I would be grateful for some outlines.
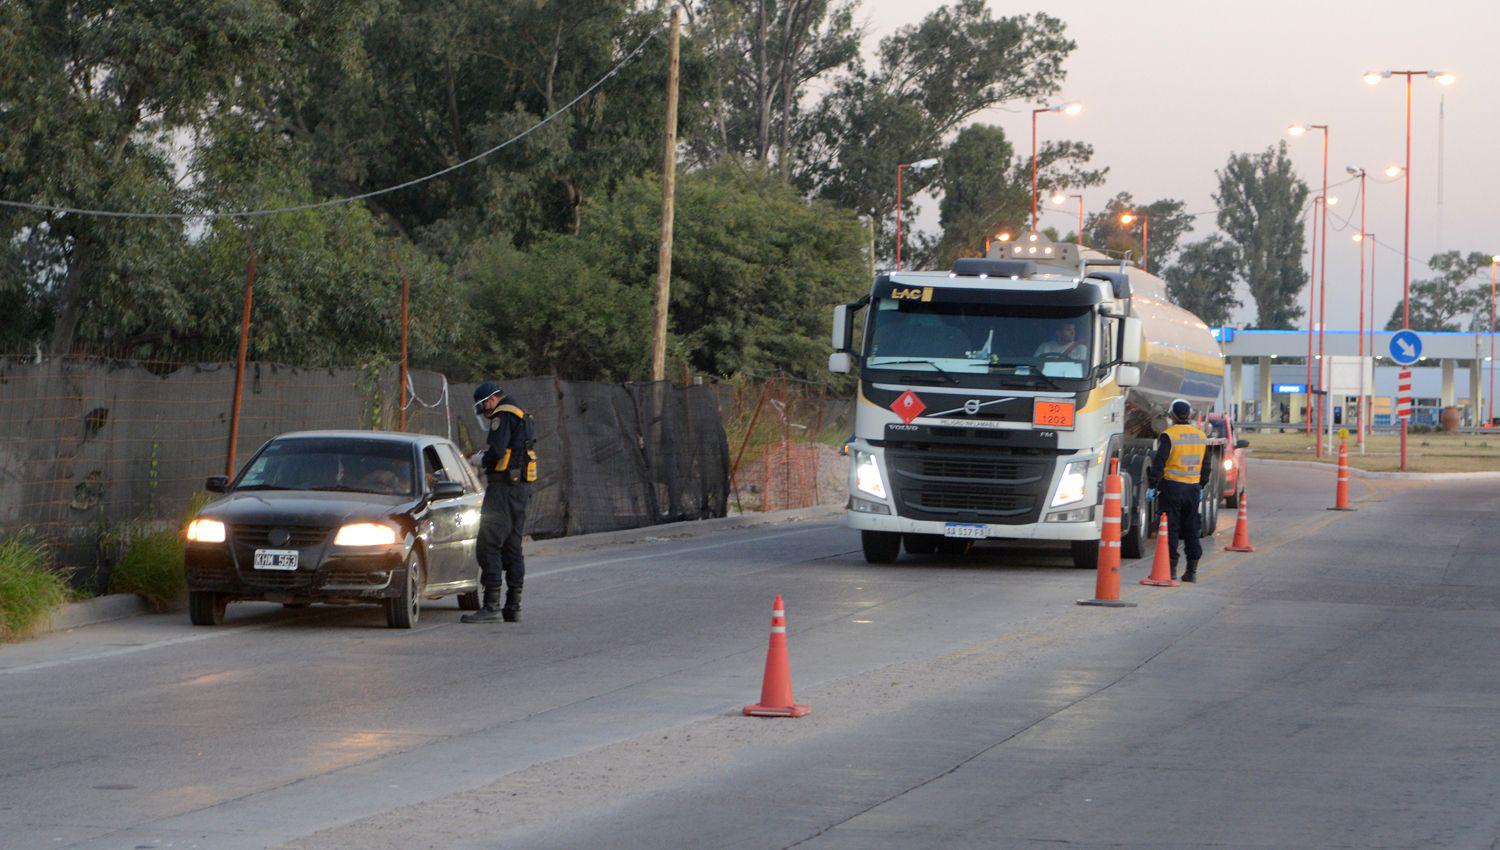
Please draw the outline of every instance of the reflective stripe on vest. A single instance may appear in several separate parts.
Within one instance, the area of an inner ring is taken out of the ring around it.
[[[1164,478],[1173,482],[1196,484],[1200,483],[1200,476],[1207,438],[1202,431],[1191,425],[1180,424],[1171,426],[1163,433],[1171,440],[1171,449],[1165,465]]]

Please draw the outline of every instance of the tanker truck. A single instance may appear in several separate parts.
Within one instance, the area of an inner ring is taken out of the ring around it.
[[[966,553],[978,540],[1005,539],[1069,542],[1076,567],[1096,568],[1102,518],[1103,479],[1116,459],[1123,477],[1122,556],[1135,559],[1145,554],[1159,514],[1151,501],[1147,474],[1158,431],[1166,426],[1166,408],[1175,397],[1189,400],[1201,418],[1216,398],[1222,382],[1222,354],[1204,322],[1168,301],[1163,280],[1096,251],[1028,232],[1015,241],[994,243],[984,257],[956,259],[951,270],[881,273],[866,296],[834,309],[832,372],[858,372],[854,436],[850,443],[848,524],[859,531],[868,563],[893,563],[901,554]],[[1205,492],[1217,493],[1226,446],[1211,439],[1203,464]],[[1206,498],[1201,509],[1204,537],[1216,528],[1220,499]]]

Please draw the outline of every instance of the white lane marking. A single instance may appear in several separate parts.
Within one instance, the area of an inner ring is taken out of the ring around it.
[[[75,663],[106,659],[139,652],[282,626],[287,622],[279,620],[255,625],[225,627],[149,643],[106,650],[12,667],[0,667],[0,676],[42,670]],[[826,530],[829,526],[821,525],[776,534],[752,537],[667,552],[656,552],[602,560],[549,570],[530,572],[530,576],[544,576],[651,558],[659,558],[669,554],[687,554],[764,540],[768,540]],[[445,623],[437,623],[405,632],[403,636],[451,625]]]

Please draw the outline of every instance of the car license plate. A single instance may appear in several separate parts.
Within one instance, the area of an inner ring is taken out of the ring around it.
[[[298,550],[287,550],[257,549],[254,553],[254,568],[261,570],[271,570],[294,571],[298,569]]]
[[[986,537],[986,527],[981,524],[946,523],[943,536],[953,538],[982,539]]]

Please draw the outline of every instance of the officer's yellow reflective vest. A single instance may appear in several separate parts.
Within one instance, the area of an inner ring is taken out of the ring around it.
[[[1197,427],[1185,424],[1176,424],[1167,428],[1164,433],[1171,441],[1170,453],[1166,461],[1163,476],[1166,480],[1182,483],[1196,484],[1200,483],[1201,469],[1208,437]]]

